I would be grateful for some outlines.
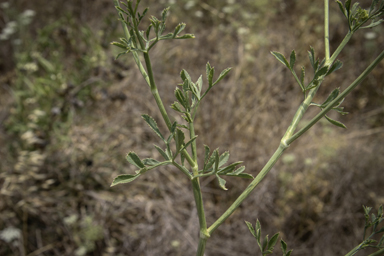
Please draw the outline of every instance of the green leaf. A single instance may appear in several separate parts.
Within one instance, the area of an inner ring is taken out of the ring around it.
[[[111,42],[111,44],[120,48],[127,50],[127,45],[117,42]]]
[[[219,155],[218,150],[215,150],[214,153],[215,160],[214,169],[215,174],[218,170],[220,159]]]
[[[344,107],[335,107],[332,109],[338,112],[338,113],[342,115],[346,115],[350,113],[348,112],[343,111]]]
[[[212,84],[212,83],[214,72],[214,68],[212,67],[211,66],[209,62],[207,62],[206,67],[206,73],[209,86],[210,87],[214,86]]]
[[[284,55],[278,52],[271,52],[272,55],[276,57],[276,59],[277,59],[283,64],[290,69],[290,66],[288,62],[284,56]]]
[[[120,7],[119,6],[115,6],[116,9],[121,12],[127,15],[127,16],[131,16],[129,13]]]
[[[303,66],[301,69],[301,73],[300,80],[301,84],[304,86],[305,71],[305,67]]]
[[[165,140],[159,129],[155,120],[151,117],[149,115],[143,114],[142,117],[152,129],[164,142]]]
[[[226,183],[227,182],[218,175],[216,175],[217,179],[218,179],[219,185],[223,190],[228,190],[225,186]]]
[[[162,22],[165,23],[169,9],[171,8],[169,7],[168,7],[163,10],[161,16],[162,14]]]
[[[315,53],[313,47],[310,47],[310,51],[308,51],[310,62],[315,72],[316,72],[317,68],[315,68],[316,63],[315,62]]]
[[[343,64],[340,60],[336,60],[328,71],[326,75],[327,76],[341,68],[343,65]]]
[[[153,24],[150,24],[147,29],[145,33],[146,34],[146,38],[149,39],[150,32],[153,26]]]
[[[293,70],[295,64],[296,58],[296,54],[294,50],[291,52],[290,59],[290,69]]]
[[[318,80],[320,79],[327,74],[328,68],[329,67],[324,67],[322,68],[316,72],[314,79],[314,80]]]
[[[347,19],[348,17],[346,11],[342,3],[338,0],[336,1],[339,6],[340,9],[343,14]]]
[[[226,68],[228,69],[223,70],[220,74],[218,78],[212,85],[213,86],[223,79],[226,75],[230,72],[231,68]]]
[[[185,135],[184,134],[180,129],[176,129],[176,142],[177,140],[176,149],[176,155],[177,155],[179,151],[180,153],[180,149],[181,149],[183,144],[184,144]]]
[[[184,23],[179,23],[175,28],[173,35],[173,39],[174,38],[186,27],[186,24]]]
[[[256,233],[251,223],[247,221],[245,221],[246,224],[249,230],[254,237],[257,238]]]
[[[238,174],[228,173],[230,174],[226,174],[226,176],[232,176],[240,178],[251,179],[255,178],[250,174],[244,173]]]
[[[182,151],[188,147],[193,141],[195,141],[198,136],[197,135],[191,139],[182,147],[180,151]]]
[[[192,81],[190,76],[187,71],[183,69],[180,74],[181,79],[184,81],[186,80],[190,82]]]
[[[154,145],[155,147],[158,151],[163,157],[165,160],[170,160],[170,158],[161,148],[156,145]]]
[[[162,163],[154,159],[150,158],[146,158],[147,159],[143,159],[142,163],[143,161],[144,165],[150,166],[154,166],[159,164]]]
[[[167,34],[159,37],[160,41],[161,40],[173,39],[173,33],[169,33]]]
[[[202,80],[202,76],[200,76],[197,81],[196,84],[196,89],[198,90],[196,90],[198,94],[198,98],[200,98],[202,87],[203,82]]]
[[[210,148],[206,145],[204,145],[205,150],[204,165],[206,164],[209,158]]]
[[[132,175],[126,174],[122,174],[124,175],[118,175],[113,181],[111,185],[111,187],[119,184],[127,183],[131,182],[140,176],[140,174]]]
[[[220,167],[226,163],[228,161],[230,153],[229,155],[229,151],[226,151],[220,156],[219,163],[218,167]]]
[[[188,104],[184,95],[182,91],[178,88],[176,88],[175,91],[175,96],[179,103],[187,110],[188,108]]]
[[[265,239],[264,239],[262,247],[262,251],[265,252],[267,250],[268,240],[268,235],[266,235]]]
[[[331,102],[339,95],[340,90],[341,89],[337,88],[333,90],[325,101],[322,103],[320,107],[323,108],[324,108]]]
[[[215,149],[211,155],[207,163],[204,167],[204,171],[206,171],[210,169],[215,162],[215,157],[217,153],[218,156],[218,149]]]
[[[287,246],[286,242],[281,239],[281,248],[283,252],[284,256],[286,254]]]
[[[145,166],[141,160],[140,159],[135,152],[129,152],[126,158],[127,158],[127,161],[138,168],[140,168],[140,169],[145,167]]]
[[[279,233],[276,233],[276,234],[272,236],[268,243],[268,250],[272,251],[273,250],[275,245],[276,245],[278,237],[279,237]]]
[[[381,20],[373,21],[368,25],[360,28],[363,28],[361,29],[371,28],[375,27],[384,22],[384,21],[383,19],[379,19]]]
[[[348,14],[350,11],[351,0],[346,0],[345,3],[345,8]]]
[[[218,172],[220,172],[220,174],[226,174],[233,171],[236,167],[237,166],[241,164],[242,163],[243,163],[242,161],[238,161],[238,162],[233,163],[227,166]]]
[[[347,127],[342,123],[338,121],[334,120],[330,118],[326,115],[325,116],[325,117],[328,121],[334,125],[339,127],[344,128],[346,129]]]
[[[195,38],[195,35],[193,34],[184,34],[186,35],[176,37],[175,39],[191,39]]]
[[[180,104],[178,102],[174,102],[171,106],[172,109],[178,112],[183,113],[182,109],[180,108]]]

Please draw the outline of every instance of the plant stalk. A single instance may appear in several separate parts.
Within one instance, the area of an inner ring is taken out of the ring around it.
[[[329,34],[329,0],[324,0],[324,29],[325,51],[325,60],[328,61],[330,57],[330,51]]]
[[[286,142],[289,145],[303,134],[309,129],[317,122],[328,112],[343,99],[358,85],[365,79],[368,75],[380,62],[380,61],[384,59],[384,51],[382,51],[378,57],[370,64],[358,78],[341,93],[326,107],[319,113],[304,127],[292,136],[287,139]]]
[[[229,217],[239,206],[249,195],[264,178],[272,168],[275,164],[282,154],[288,147],[286,144],[282,143],[281,142],[278,148],[269,160],[264,167],[254,179],[243,192],[227,210],[208,228],[208,232],[210,235]]]

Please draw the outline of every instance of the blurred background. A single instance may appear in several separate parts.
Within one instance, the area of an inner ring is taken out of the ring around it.
[[[129,151],[134,151],[142,157],[161,158],[152,144],[162,144],[140,116],[147,113],[156,119],[162,132],[166,130],[149,90],[129,54],[114,60],[119,50],[109,44],[123,34],[112,0],[25,1],[13,0],[0,2],[0,255],[106,256],[111,255],[194,255],[197,246],[199,229],[191,186],[185,176],[172,168],[164,167],[148,173],[132,183],[109,188],[115,175],[135,172],[124,158]],[[294,48],[297,54],[296,69],[305,66],[311,74],[307,51],[311,45],[319,58],[323,59],[323,2],[290,0],[168,0],[150,1],[142,0],[141,10],[150,5],[149,15],[159,16],[163,8],[171,6],[167,25],[170,32],[180,22],[187,23],[186,33],[195,33],[197,39],[160,42],[151,52],[156,82],[166,107],[174,102],[173,92],[180,79],[181,68],[186,69],[195,81],[204,72],[207,60],[219,71],[233,66],[229,75],[213,89],[202,104],[196,123],[199,156],[204,154],[203,144],[231,153],[230,161],[244,161],[247,173],[257,175],[276,148],[302,99],[302,95],[290,72],[271,55],[269,51],[278,51],[288,56]],[[364,219],[362,205],[372,206],[375,212],[384,199],[384,65],[382,61],[370,75],[342,104],[349,115],[329,114],[332,118],[342,121],[349,129],[341,129],[323,120],[293,144],[260,185],[232,216],[217,230],[207,244],[206,255],[258,255],[258,247],[243,221],[254,223],[260,219],[263,235],[279,232],[295,255],[343,255],[360,242],[363,235]],[[384,29],[382,25],[376,28],[358,31],[340,56],[344,67],[327,78],[315,99],[320,104],[334,88],[348,86],[384,48]],[[227,182],[228,191],[221,190],[215,180],[206,177],[202,182],[208,225],[218,218],[250,182],[235,178]],[[346,23],[335,2],[330,1],[331,50],[335,50],[347,32]],[[304,117],[303,124],[319,111],[312,108]],[[177,114],[168,107],[169,115],[178,120]],[[274,255],[282,255],[278,247]],[[148,16],[142,25],[149,25]],[[365,8],[368,1],[361,1]]]

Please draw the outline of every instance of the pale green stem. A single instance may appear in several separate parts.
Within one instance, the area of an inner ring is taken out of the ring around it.
[[[281,143],[277,150],[275,152],[264,167],[251,183],[248,186],[243,192],[229,208],[223,213],[221,217],[214,222],[208,229],[208,233],[211,235],[215,229],[219,227],[239,206],[249,195],[263,179],[272,168],[285,150],[289,147],[288,146],[282,143]]]
[[[358,85],[365,79],[368,75],[380,62],[384,57],[384,51],[382,51],[378,57],[370,64],[358,78],[341,93],[325,108],[318,114],[304,127],[292,136],[288,138],[287,138],[286,142],[288,145],[298,138],[314,125],[317,122],[328,112],[343,99]]]
[[[205,248],[207,240],[210,236],[207,231],[207,227],[205,214],[203,202],[202,193],[200,185],[199,178],[195,178],[190,182],[192,182],[192,186],[198,215],[200,228],[199,243],[197,252],[196,256],[204,255]],[[191,143],[193,161],[194,160],[196,165],[192,167],[193,173],[194,176],[198,175],[197,153],[196,148],[196,140]],[[196,137],[195,136],[194,124],[190,122],[189,126],[190,134],[190,138]]]
[[[324,22],[325,46],[325,60],[328,61],[330,57],[330,51],[329,34],[329,0],[324,0]]]
[[[367,256],[377,256],[384,255],[384,248],[382,249],[381,249],[377,251],[376,252],[369,255]]]

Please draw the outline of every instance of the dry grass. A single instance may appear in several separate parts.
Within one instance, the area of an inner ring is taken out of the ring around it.
[[[22,150],[14,142],[21,139],[7,132],[4,127],[12,103],[6,93],[7,86],[12,87],[12,80],[2,80],[0,86],[1,155],[0,168],[0,231],[13,226],[21,231],[22,237],[13,244],[0,240],[0,255],[34,255],[73,255],[81,245],[94,246],[87,255],[193,255],[197,244],[198,224],[191,187],[183,175],[169,167],[148,173],[131,184],[109,188],[112,178],[118,174],[134,172],[124,159],[126,153],[133,150],[141,156],[160,158],[152,144],[161,145],[159,140],[143,122],[139,115],[145,113],[161,120],[150,93],[131,60],[124,56],[115,63],[111,58],[96,74],[103,79],[105,86],[93,88],[83,108],[72,111],[74,119],[66,135],[56,130],[48,148],[38,150]],[[344,131],[321,121],[286,152],[287,156],[275,166],[266,179],[242,205],[216,232],[208,243],[207,255],[255,255],[256,245],[244,222],[260,220],[264,234],[280,231],[296,255],[341,255],[358,243],[362,235],[363,221],[362,204],[377,207],[384,202],[383,178],[384,154],[383,114],[384,66],[382,62],[372,74],[344,103],[351,115],[339,117],[350,129]],[[202,105],[196,126],[199,154],[203,152],[203,143],[213,148],[230,151],[232,161],[243,160],[249,173],[256,174],[272,154],[301,99],[299,88],[289,74],[269,53],[273,49],[287,54],[294,48],[298,54],[298,65],[308,65],[306,51],[311,44],[315,49],[322,49],[321,31],[317,26],[322,13],[311,7],[312,16],[306,16],[303,11],[309,6],[295,6],[293,1],[284,1],[276,6],[277,15],[268,17],[270,22],[261,27],[252,26],[246,36],[237,34],[237,26],[221,30],[212,25],[231,23],[204,10],[204,15],[212,14],[213,18],[190,18],[190,31],[197,34],[197,39],[179,42],[166,42],[154,48],[152,60],[157,83],[166,106],[173,104],[173,90],[180,81],[178,74],[183,67],[196,79],[204,70],[207,60],[219,71],[229,66],[234,67],[228,78],[215,88]],[[345,65],[343,69],[328,79],[320,96],[324,97],[336,86],[345,87],[362,71],[378,50],[383,49],[384,33],[368,43],[375,44],[375,49],[363,41],[364,32],[360,32],[341,58]],[[247,185],[246,181],[238,180],[228,181],[229,191],[222,191],[214,181],[208,178],[202,181],[208,223],[212,223],[231,203]],[[81,1],[80,7],[69,0],[62,9],[54,4],[48,8],[33,6],[42,10],[51,19],[70,9],[78,21],[92,25],[95,33],[105,25],[102,20],[89,13],[96,12],[104,17],[113,12],[112,0],[95,2]],[[331,45],[338,45],[346,28],[337,25]],[[161,131],[167,130],[163,122],[158,121]],[[34,27],[44,22],[40,15]],[[107,48],[108,56],[112,58],[111,50]],[[168,108],[171,116],[178,117]],[[154,9],[162,9],[159,4]]]

